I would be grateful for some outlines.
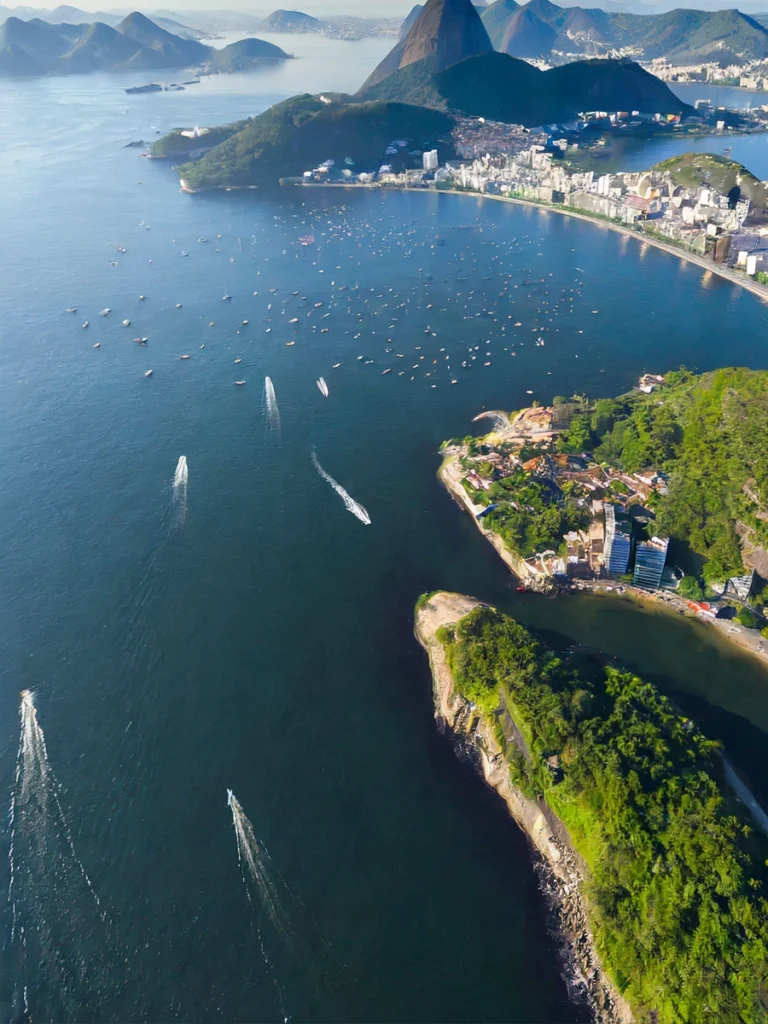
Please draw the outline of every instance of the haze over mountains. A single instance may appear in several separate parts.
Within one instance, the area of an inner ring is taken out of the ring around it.
[[[768,29],[752,18],[736,10],[710,12],[681,9],[662,14],[648,15],[609,13],[602,10],[577,7],[562,8],[547,0],[533,0],[522,6],[511,0],[497,0],[481,16],[496,49],[522,58],[547,57],[554,53],[599,56],[613,50],[632,48],[632,55],[646,60],[663,56],[675,63],[714,61],[729,63],[768,57]]]
[[[512,0],[496,0],[479,13],[495,49],[521,58],[547,58],[557,55],[603,56],[615,51],[631,49],[634,57],[647,60],[662,56],[677,64],[711,61],[727,64],[768,57],[768,28],[760,21],[735,9],[713,11],[677,9],[664,13],[625,14],[608,0],[599,8],[584,8],[571,3],[557,5],[547,0],[530,0],[525,5]],[[403,38],[416,22],[424,5],[416,5],[405,19],[401,32]]]
[[[81,73],[102,70],[153,70],[212,64],[215,70],[239,70],[256,62],[288,59],[288,55],[280,48],[262,40],[243,40],[218,50],[195,40],[173,34],[138,12],[133,12],[113,27],[98,21],[88,24],[52,24],[36,18],[26,22],[11,16],[0,28],[0,76]]]

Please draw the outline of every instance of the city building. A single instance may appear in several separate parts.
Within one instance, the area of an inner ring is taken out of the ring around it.
[[[661,538],[653,536],[649,541],[638,542],[636,550],[634,573],[634,585],[647,589],[658,589],[661,583],[669,542],[668,538]]]
[[[626,573],[631,552],[631,524],[624,520],[617,520],[615,506],[611,503],[604,503],[605,522],[604,565],[606,571],[609,576],[620,576]]]
[[[432,172],[437,170],[439,164],[438,157],[438,151],[435,149],[428,151],[423,152],[423,170],[426,172]]]

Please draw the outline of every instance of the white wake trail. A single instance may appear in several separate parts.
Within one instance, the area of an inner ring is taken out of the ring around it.
[[[176,469],[173,482],[173,487],[175,488],[187,485],[188,479],[188,466],[186,456],[181,455],[179,458]]]
[[[265,397],[267,418],[269,425],[276,428],[280,428],[280,415],[273,383],[268,375],[265,379]]]
[[[183,527],[185,523],[187,511],[187,500],[188,466],[186,456],[180,456],[177,465],[172,485],[173,499],[178,511],[177,520],[177,527]]]
[[[312,452],[312,460],[314,465],[319,474],[333,489],[342,499],[346,508],[362,522],[367,525],[371,525],[371,519],[365,507],[358,502],[354,500],[342,486],[322,468],[314,452]]]

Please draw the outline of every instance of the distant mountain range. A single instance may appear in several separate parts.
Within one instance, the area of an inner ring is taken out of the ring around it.
[[[356,98],[361,101],[398,102],[530,126],[571,119],[584,110],[637,110],[643,113],[685,113],[691,110],[665,84],[633,62],[607,59],[575,61],[544,73],[511,55],[494,51],[483,21],[494,9],[490,6],[482,20],[469,0],[429,0],[411,28],[363,85]]]
[[[63,5],[51,10],[23,7],[12,9],[0,5],[0,24],[10,17],[16,17],[26,22],[36,18],[51,24],[67,24],[76,25],[100,22],[113,27],[117,26],[123,19],[124,15],[109,11],[90,12],[68,5]],[[162,28],[183,38],[200,39],[206,37],[209,33],[183,23],[175,18],[155,15],[151,15],[152,20]]]
[[[8,18],[0,28],[0,76],[9,76],[80,73],[103,70],[155,70],[209,64],[214,71],[241,70],[261,62],[288,59],[288,54],[273,44],[257,39],[243,40],[218,50],[192,39],[173,34],[138,12],[134,12],[113,26],[98,21],[88,24],[54,24],[38,19],[23,21],[15,17]]]
[[[662,56],[677,64],[712,61],[728,64],[747,60],[768,58],[768,29],[755,19],[736,10],[706,11],[680,9],[661,14],[641,15],[620,13],[577,7],[560,7],[547,0],[531,0],[522,6],[513,0],[497,0],[482,13],[482,20],[496,49],[513,56],[525,58],[548,57],[557,54],[600,56],[612,51],[632,48],[634,56],[647,60]]]

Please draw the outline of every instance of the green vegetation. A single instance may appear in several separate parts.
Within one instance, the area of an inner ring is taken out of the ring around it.
[[[768,547],[768,523],[763,515],[768,506],[768,372],[729,368],[698,376],[682,370],[668,374],[663,390],[647,395],[637,391],[618,399],[597,401],[590,413],[577,414],[558,444],[565,451],[592,450],[597,459],[632,472],[647,469],[661,470],[669,475],[668,490],[655,501],[659,531],[688,543],[693,551],[705,559],[704,576],[707,581],[721,580],[743,571],[742,546],[744,532],[756,547]]]
[[[727,195],[736,188],[739,194],[749,198],[752,204],[760,208],[768,206],[768,188],[741,164],[722,156],[706,153],[692,152],[673,157],[654,166],[653,170],[669,172],[675,184],[694,189],[700,185],[710,186]]]
[[[680,582],[678,589],[680,596],[686,599],[694,601],[702,601],[704,597],[704,591],[698,579],[694,576],[686,574]]]
[[[587,510],[578,506],[576,500],[565,495],[548,482],[539,481],[521,471],[515,475],[495,482],[486,494],[491,503],[503,498],[503,503],[486,517],[486,522],[505,542],[514,551],[525,558],[540,552],[561,549],[563,533],[587,527],[590,515]]]
[[[291,98],[238,126],[238,130],[196,162],[181,165],[178,173],[194,188],[277,184],[279,178],[295,176],[329,159],[342,167],[348,158],[356,171],[377,169],[384,160],[386,149],[394,139],[410,139],[414,148],[420,150],[437,146],[447,159],[454,155],[450,135],[455,121],[446,114],[399,103],[374,102],[368,103],[325,102],[318,97],[306,94]],[[416,160],[403,153],[402,159],[415,166]]]
[[[765,847],[727,800],[721,785],[716,746],[649,684],[630,673],[588,662],[579,668],[555,656],[514,621],[489,608],[477,608],[453,629],[439,630],[457,690],[481,710],[503,742],[512,778],[529,791],[541,793],[566,826],[589,871],[587,883],[595,937],[609,973],[634,1009],[638,1020],[658,1024],[698,1024],[702,1022],[761,1024],[768,1018],[768,903],[765,898]],[[527,751],[504,739],[507,711],[525,741]],[[544,759],[558,757],[556,775]]]
[[[525,62],[502,53],[492,52],[474,56],[440,71],[434,59],[425,59],[403,67],[371,87],[366,87],[358,94],[361,98],[407,102],[452,112],[530,126],[566,119],[588,109],[635,109],[645,112],[687,112],[691,109],[672,93],[665,84],[635,64],[616,60],[577,61],[542,72]]]
[[[153,143],[150,151],[153,158],[189,159],[192,153],[204,150],[218,145],[246,127],[249,122],[246,120],[216,127],[204,135],[196,138],[191,138],[181,135],[183,128],[176,128]]]

